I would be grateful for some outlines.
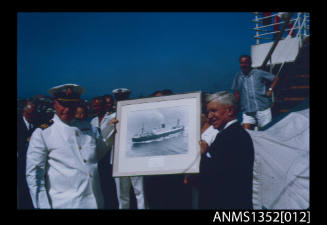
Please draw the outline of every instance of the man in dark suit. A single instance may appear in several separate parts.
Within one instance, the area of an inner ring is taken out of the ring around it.
[[[17,121],[17,188],[18,200],[17,198],[18,205],[18,209],[33,209],[33,204],[30,195],[28,186],[27,186],[25,173],[26,169],[26,154],[29,143],[30,138],[32,134],[36,127],[35,119],[36,107],[33,101],[27,100],[24,104],[22,111],[18,116]]]
[[[214,141],[202,155],[200,169],[200,189],[199,200],[200,208],[205,209],[252,209],[252,185],[253,173],[254,151],[252,140],[248,133],[244,129],[237,120],[237,103],[233,94],[225,91],[221,91],[207,96],[206,100],[209,123],[219,130],[219,132]]]

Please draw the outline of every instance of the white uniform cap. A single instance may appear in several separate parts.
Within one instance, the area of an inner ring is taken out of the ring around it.
[[[115,95],[116,94],[121,94],[128,93],[132,92],[128,89],[126,88],[117,88],[119,89],[115,89],[111,92]]]
[[[73,95],[78,95],[78,96],[84,93],[85,91],[85,89],[79,85],[73,84],[65,84],[57,86],[49,89],[48,92],[52,97],[56,97],[58,94],[65,93],[67,88],[71,88],[73,93]]]

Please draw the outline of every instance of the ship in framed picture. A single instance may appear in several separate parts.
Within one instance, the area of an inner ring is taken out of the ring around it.
[[[117,111],[117,118],[119,121],[115,138],[115,142],[113,166],[113,176],[127,176],[184,173],[199,173],[200,147],[199,148],[200,133],[200,92],[193,93],[156,97],[122,101],[118,102]]]

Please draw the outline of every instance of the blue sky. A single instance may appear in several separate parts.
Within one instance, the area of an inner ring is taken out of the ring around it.
[[[250,54],[251,45],[255,45],[253,26],[254,13],[250,12],[141,12],[97,12],[93,13],[81,12],[70,13],[66,12],[55,13],[51,12],[36,13],[30,12],[19,12],[17,18],[17,94],[20,99],[40,94],[48,95],[47,90],[54,86],[65,83],[75,83],[83,86],[87,90],[82,98],[91,98],[99,95],[110,94],[113,89],[122,87],[129,88],[132,92],[131,97],[147,96],[156,90],[168,88],[177,93],[200,91],[206,91],[211,92],[230,88],[235,73],[239,70],[238,57],[242,54]]]

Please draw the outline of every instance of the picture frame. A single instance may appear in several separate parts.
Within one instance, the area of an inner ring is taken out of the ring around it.
[[[201,92],[193,92],[189,93],[155,97],[143,98],[132,100],[118,101],[117,106],[117,120],[115,138],[113,164],[113,177],[134,176],[170,174],[178,174],[199,173],[200,155],[200,142],[201,96]]]

